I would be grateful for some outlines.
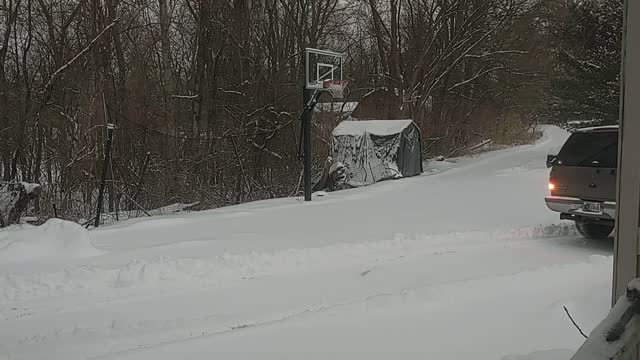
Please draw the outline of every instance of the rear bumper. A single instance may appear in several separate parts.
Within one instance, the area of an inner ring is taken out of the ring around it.
[[[586,212],[583,211],[583,200],[577,198],[553,196],[549,196],[545,198],[545,200],[547,206],[550,210],[575,217],[581,217],[597,219],[615,220],[616,216],[616,202],[603,202],[603,211],[601,214]]]

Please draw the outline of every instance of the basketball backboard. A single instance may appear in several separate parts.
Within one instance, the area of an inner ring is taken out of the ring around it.
[[[343,72],[343,54],[330,51],[308,48],[305,51],[306,85],[307,89],[324,89],[324,82],[328,80],[342,80]]]

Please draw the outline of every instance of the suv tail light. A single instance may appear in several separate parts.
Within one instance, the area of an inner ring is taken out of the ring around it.
[[[556,189],[556,185],[554,183],[550,182],[549,181],[548,188],[550,191],[554,191]]]

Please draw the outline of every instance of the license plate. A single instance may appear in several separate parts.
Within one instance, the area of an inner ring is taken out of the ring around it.
[[[584,212],[595,213],[602,213],[602,203],[596,202],[589,202],[585,201],[583,204],[583,210]]]

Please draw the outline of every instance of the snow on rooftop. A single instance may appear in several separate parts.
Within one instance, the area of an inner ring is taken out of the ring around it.
[[[386,136],[400,133],[413,124],[413,120],[408,119],[406,120],[377,120],[355,121],[343,121],[333,130],[333,136],[362,136],[366,133],[379,136]]]

